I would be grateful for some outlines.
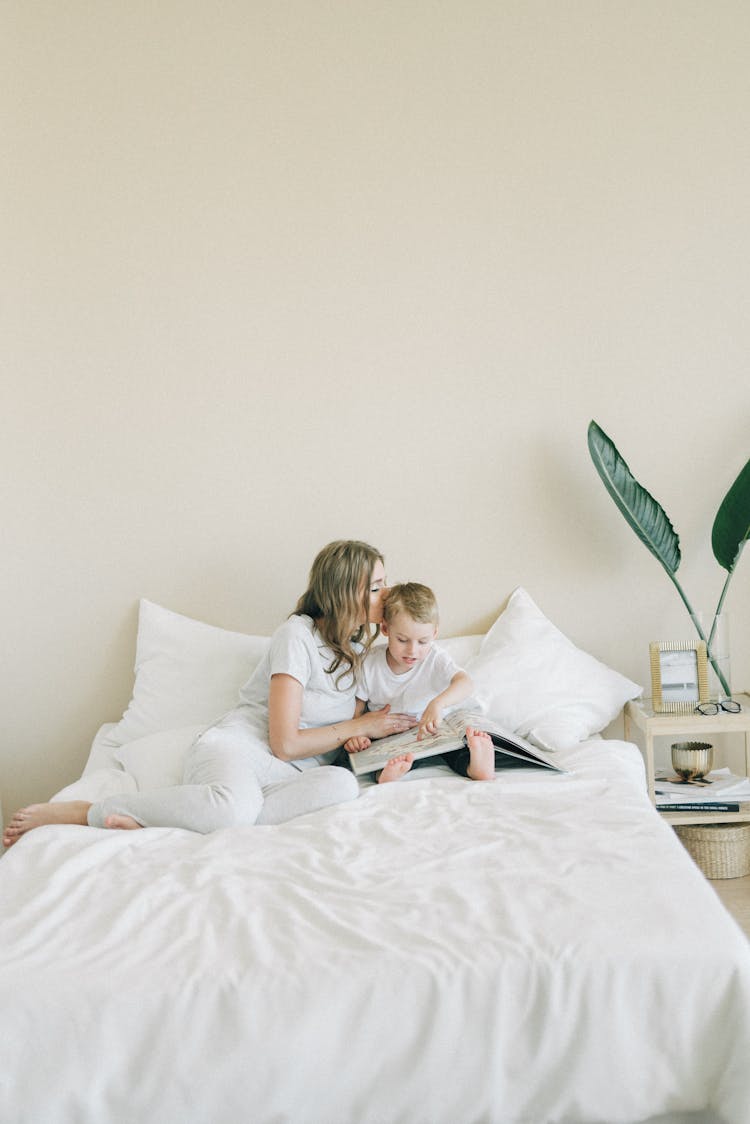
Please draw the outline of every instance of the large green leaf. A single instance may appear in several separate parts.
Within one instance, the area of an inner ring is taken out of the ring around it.
[[[634,477],[612,441],[592,419],[588,429],[588,444],[593,462],[609,494],[638,537],[672,577],[677,570],[681,560],[679,537],[662,507]]]
[[[750,459],[745,465],[723,500],[717,513],[712,530],[712,544],[714,555],[719,564],[731,574],[739,559],[746,541],[750,535]]]

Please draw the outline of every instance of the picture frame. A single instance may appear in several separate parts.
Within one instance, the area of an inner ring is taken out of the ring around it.
[[[668,713],[681,714],[692,713],[697,705],[709,701],[707,648],[704,640],[692,641],[655,641],[650,643],[650,658],[653,708],[655,713]]]

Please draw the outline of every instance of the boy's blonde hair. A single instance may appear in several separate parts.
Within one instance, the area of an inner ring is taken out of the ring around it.
[[[383,555],[375,548],[358,540],[336,540],[321,549],[313,562],[308,581],[308,588],[299,600],[293,615],[307,615],[314,619],[321,635],[334,654],[327,672],[332,673],[342,668],[336,682],[350,671],[357,671],[377,634],[367,623],[369,611],[371,579],[377,561],[384,563]]]
[[[389,625],[399,612],[405,613],[418,623],[432,623],[437,627],[439,623],[439,615],[436,597],[430,588],[420,583],[408,582],[395,585],[389,589],[384,608],[384,622]]]

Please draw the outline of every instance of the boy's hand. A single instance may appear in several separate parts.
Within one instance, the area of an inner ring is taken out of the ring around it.
[[[428,735],[436,734],[442,717],[442,707],[433,699],[425,709],[420,719],[417,740],[421,740]]]
[[[348,754],[357,753],[370,747],[371,743],[371,739],[365,736],[357,736],[350,738],[345,742],[343,747]]]

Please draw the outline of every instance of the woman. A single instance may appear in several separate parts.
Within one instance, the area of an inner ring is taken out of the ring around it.
[[[358,796],[358,784],[349,770],[330,764],[347,738],[358,736],[378,738],[415,726],[415,719],[386,711],[365,714],[355,700],[355,675],[376,634],[368,625],[381,623],[386,583],[383,557],[376,549],[359,541],[341,540],[322,548],[313,563],[307,588],[289,619],[274,633],[267,654],[240,693],[240,705],[200,736],[189,752],[181,786],[108,798],[98,803],[77,801],[32,805],[15,813],[2,837],[7,848],[27,831],[44,824],[65,823],[111,828],[178,827],[204,833],[231,826],[278,823]]]

